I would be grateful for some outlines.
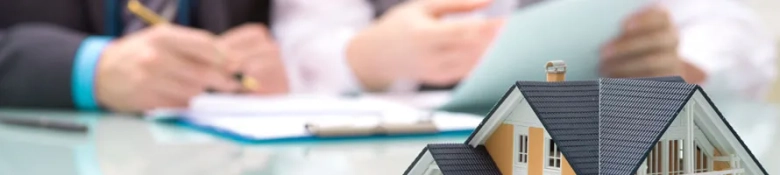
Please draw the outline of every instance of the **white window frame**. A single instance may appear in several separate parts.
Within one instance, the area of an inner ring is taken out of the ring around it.
[[[695,149],[698,151],[698,154],[694,153],[697,158],[702,161],[698,162],[694,162],[694,164],[696,164],[694,168],[694,173],[703,173],[710,172],[714,170],[714,161],[711,156],[707,155],[705,150],[700,147],[698,141],[697,141],[693,144],[697,145]]]
[[[529,162],[529,158],[530,158],[528,154],[529,150],[530,139],[529,136],[529,128],[528,126],[518,125],[514,125],[513,144],[513,165],[518,168],[527,168],[527,163]],[[525,141],[525,151],[523,152],[520,147],[520,136],[524,136],[526,140]],[[520,155],[525,155],[525,161],[523,162],[520,161]]]
[[[555,143],[554,142],[550,137],[545,137],[544,157],[544,161],[545,169],[557,172],[560,172],[562,167],[562,154]],[[552,149],[554,149],[552,157],[550,154],[550,145],[553,145]],[[550,165],[550,161],[552,161],[557,164],[557,166],[553,165]]]

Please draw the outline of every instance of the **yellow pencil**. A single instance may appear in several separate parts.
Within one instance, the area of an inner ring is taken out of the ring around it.
[[[162,24],[169,22],[151,10],[147,8],[141,3],[137,0],[130,0],[127,6],[130,12],[131,12],[143,20],[152,25]],[[235,78],[242,83],[243,87],[251,91],[256,91],[259,89],[259,85],[258,81],[253,78],[246,76],[242,74],[238,74],[233,78]]]

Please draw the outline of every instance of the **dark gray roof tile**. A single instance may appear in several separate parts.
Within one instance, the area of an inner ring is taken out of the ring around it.
[[[444,175],[461,174],[500,174],[500,172],[487,151],[482,145],[476,148],[473,148],[466,144],[459,143],[457,144],[430,144],[425,148],[430,152],[438,166]]]
[[[577,174],[598,174],[598,161],[598,102],[599,91],[598,82],[594,81],[578,81],[574,82],[518,82],[517,86],[520,90],[546,128]]]
[[[646,154],[652,148],[663,133],[675,118],[695,90],[695,85],[679,82],[650,81],[625,79],[600,79],[600,86],[599,139],[599,161],[600,169],[599,174],[606,175],[618,175],[633,174],[644,159]]]
[[[664,77],[650,77],[636,78],[632,78],[630,79],[637,80],[655,81],[668,82],[680,82],[684,83],[685,82],[683,78],[679,76],[666,76]]]

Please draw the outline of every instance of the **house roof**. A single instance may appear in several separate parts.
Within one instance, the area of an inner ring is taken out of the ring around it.
[[[695,92],[703,92],[700,87],[686,83],[681,77],[669,77],[618,79],[604,78],[597,81],[536,82],[520,81],[515,85],[521,92],[565,157],[577,174],[630,174],[636,171],[646,156]],[[493,126],[484,126],[498,107],[497,105],[464,143],[470,143],[480,129]],[[707,96],[705,95],[712,108],[718,111]],[[508,95],[499,100],[502,105]],[[750,155],[757,164],[759,163],[751,153]],[[734,134],[741,141],[733,129],[729,128]],[[749,150],[742,142],[743,149]],[[729,124],[720,116],[724,123]],[[640,141],[635,138],[645,138]]]
[[[624,79],[601,79],[600,83],[599,140],[599,174],[633,174],[641,164],[648,153],[656,144],[665,131],[671,124],[695,91],[695,85],[677,82],[643,81]]]
[[[577,174],[631,174],[639,167],[648,151],[654,146],[690,97],[694,89],[695,85],[683,83],[681,78],[667,77],[658,78],[622,79],[613,79],[605,78],[598,81],[564,82],[518,82],[517,85],[548,132]],[[639,141],[635,138],[644,138]]]
[[[582,82],[518,82],[517,85],[548,132],[577,174],[630,174],[635,173],[643,161],[695,92],[703,92],[699,86],[685,83],[681,77],[660,77],[656,78],[619,79],[602,78],[598,81]],[[744,150],[749,150],[732,128],[728,127],[734,135],[739,140]],[[749,153],[752,159],[766,173],[753,154]],[[718,112],[722,121],[728,125],[724,117]],[[710,107],[717,109],[707,97]],[[597,113],[592,112],[595,103]]]
[[[695,92],[700,92],[714,111],[753,161],[763,173],[768,174],[703,90],[697,85],[688,84],[680,77],[670,77],[619,79],[602,78],[596,81],[535,82],[519,81],[499,101],[465,142],[466,146],[477,139],[476,135],[484,128],[490,129],[496,126],[486,125],[514,89],[518,88],[567,160],[577,174],[630,174],[635,172],[660,138]],[[429,148],[426,147],[421,155]],[[477,148],[485,149],[481,145]]]
[[[692,90],[692,85],[686,84],[681,77],[658,77],[656,78],[617,79],[602,79],[598,81],[533,82],[521,81],[516,84],[546,129],[577,174],[595,174],[613,172],[619,174],[631,174],[620,171],[616,171],[615,167],[632,167],[641,163],[644,156],[645,147],[652,147],[655,141],[639,144],[635,142],[633,134],[639,134],[648,138],[660,137],[666,128],[655,128],[648,130],[643,127],[628,127],[621,125],[614,126],[603,123],[616,124],[623,122],[631,122],[631,126],[637,123],[646,124],[664,125],[669,121],[661,120],[641,121],[633,120],[660,117],[651,113],[646,114],[641,112],[661,110],[667,112],[662,118],[673,118],[684,102],[677,99],[686,98],[691,94],[665,94],[661,91],[652,91],[661,99],[648,101],[638,100],[645,98],[643,91],[650,90],[656,90],[677,87],[635,88],[631,87],[645,87],[649,84],[656,85],[670,85],[685,86]],[[651,104],[660,100],[662,104],[670,104],[657,109]],[[627,112],[636,112],[628,118],[617,114],[623,114]],[[638,152],[638,156],[634,154],[627,154],[623,151]],[[666,101],[670,98],[678,102]],[[676,83],[662,83],[664,82],[678,82]],[[607,141],[603,139],[617,139]],[[644,135],[654,135],[649,137]],[[623,101],[627,99],[632,101]]]
[[[651,77],[633,78],[629,78],[627,79],[634,80],[644,80],[648,81],[667,82],[673,82],[686,83],[684,79],[682,77],[678,76],[667,76],[663,77]]]
[[[544,125],[548,132],[553,138],[561,151],[566,153],[565,156],[570,165],[577,171],[577,174],[598,174],[598,137],[599,126],[598,122],[599,102],[599,85],[597,81],[569,81],[556,83],[540,82],[518,82],[517,85],[532,108]]]
[[[500,175],[501,173],[484,146],[479,146],[475,148],[463,143],[455,143],[451,144],[430,144],[426,146],[415,161],[409,167],[404,174],[408,174],[412,167],[416,165],[420,158],[426,152],[430,152],[434,160],[441,171],[445,175],[469,175],[473,174],[488,175]]]

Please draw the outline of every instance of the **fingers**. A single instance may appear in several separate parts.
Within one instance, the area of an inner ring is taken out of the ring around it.
[[[285,67],[283,65],[279,59],[269,59],[267,60],[253,60],[259,62],[255,64],[251,64],[247,65],[246,69],[245,76],[249,76],[257,80],[259,84],[259,88],[254,90],[252,93],[261,94],[272,94],[285,93],[289,90]]]
[[[441,21],[440,24],[431,30],[430,34],[447,38],[480,38],[496,36],[495,35],[502,26],[503,26],[504,20],[503,18],[492,18],[490,19],[468,19],[445,21]]]
[[[624,23],[622,27],[624,36],[629,37],[639,35],[646,33],[664,29],[672,27],[672,23],[668,11],[664,8],[658,5],[654,5],[656,6],[651,6],[633,15]]]
[[[159,78],[154,84],[158,87],[154,89],[153,95],[154,93],[164,105],[179,106],[186,106],[190,99],[204,92],[204,86],[194,86],[174,79],[166,78]]]
[[[225,33],[219,38],[218,45],[221,51],[226,54],[226,58],[229,63],[227,66],[228,70],[236,72],[240,66],[246,59],[255,58],[259,58],[258,56],[268,52],[278,52],[278,47],[274,44],[270,33],[265,26],[261,24],[249,23],[232,29]]]
[[[428,38],[432,38],[432,42],[438,45],[451,49],[460,50],[463,46],[470,47],[474,45],[483,45],[491,42],[495,38],[503,24],[504,20],[502,19],[474,20],[448,21],[443,23],[426,34]]]
[[[437,55],[436,58],[429,58],[423,65],[423,82],[430,85],[441,86],[447,86],[455,84],[469,74],[471,70],[475,67],[479,60],[480,56],[456,51],[447,51],[440,55]]]
[[[608,77],[616,78],[639,77],[668,76],[673,75],[677,75],[679,71],[677,55],[673,53],[664,53],[648,55],[632,59],[615,60],[602,62],[600,66],[600,73]]]
[[[610,43],[602,50],[601,55],[602,59],[608,60],[611,59],[619,59],[635,57],[653,52],[675,50],[678,45],[678,37],[676,31],[670,29],[662,31],[629,37],[622,37]]]
[[[163,77],[179,83],[189,85],[187,86],[199,87],[203,89],[209,84],[207,80],[214,78],[209,78],[209,71],[218,71],[213,67],[206,66],[202,64],[198,64],[190,60],[184,59],[178,59],[174,57],[167,57],[167,59],[161,59],[160,64],[154,66],[156,72],[160,72],[161,76]]]
[[[194,86],[201,85],[205,83],[210,87],[222,92],[232,92],[238,89],[237,81],[231,78],[231,73],[224,72],[225,56],[220,53],[215,44],[217,38],[205,31],[170,25],[161,25],[156,27],[150,32],[153,32],[152,38],[155,44],[167,53],[166,57],[160,58],[165,66],[159,71],[168,73],[182,83],[189,83]],[[193,76],[198,76],[193,80]]]
[[[194,82],[171,76],[156,77],[149,81],[150,86],[156,86],[151,90],[154,95],[153,97],[158,99],[161,104],[155,106],[176,107],[183,107],[187,105],[190,99],[204,92],[208,88],[213,88],[218,91],[223,92],[234,92],[238,90],[238,84],[229,80],[227,76],[217,75],[210,72],[205,73],[193,73],[196,74],[207,74],[206,78],[201,78],[202,80]]]
[[[265,25],[257,23],[248,23],[232,29],[221,35],[221,39],[222,38],[232,44],[240,44],[255,43],[259,41],[269,41],[273,39],[271,33]]]
[[[434,29],[428,37],[433,39],[434,45],[437,46],[435,56],[424,60],[426,67],[422,69],[422,76],[425,83],[438,86],[445,86],[455,84],[469,73],[478,62],[487,47],[492,41],[502,25],[504,20],[500,18],[494,19],[469,19],[443,22]]]
[[[678,37],[676,31],[671,23],[667,12],[659,6],[654,6],[637,13],[628,20],[625,24],[623,33],[601,50],[601,65],[600,72],[609,77],[636,77],[659,76],[673,75],[679,72],[679,59],[677,55]]]
[[[431,15],[435,17],[439,17],[445,14],[452,13],[472,11],[477,9],[483,7],[487,6],[493,0],[419,0],[415,2],[417,6],[418,5]]]
[[[166,24],[160,24],[151,29],[153,42],[158,47],[164,48],[165,50],[169,50],[176,55],[180,55],[184,58],[188,58],[201,63],[211,65],[218,66],[222,64],[222,56],[214,45],[216,38],[208,32],[189,28]]]
[[[136,58],[140,62],[139,66],[147,72],[149,72],[150,78],[160,79],[164,79],[187,85],[193,87],[204,89],[207,87],[214,88],[227,92],[231,92],[235,90],[237,85],[235,81],[231,81],[229,73],[225,72],[222,68],[206,65],[193,60],[185,58],[167,51],[152,49],[143,49],[138,53],[141,55]]]

